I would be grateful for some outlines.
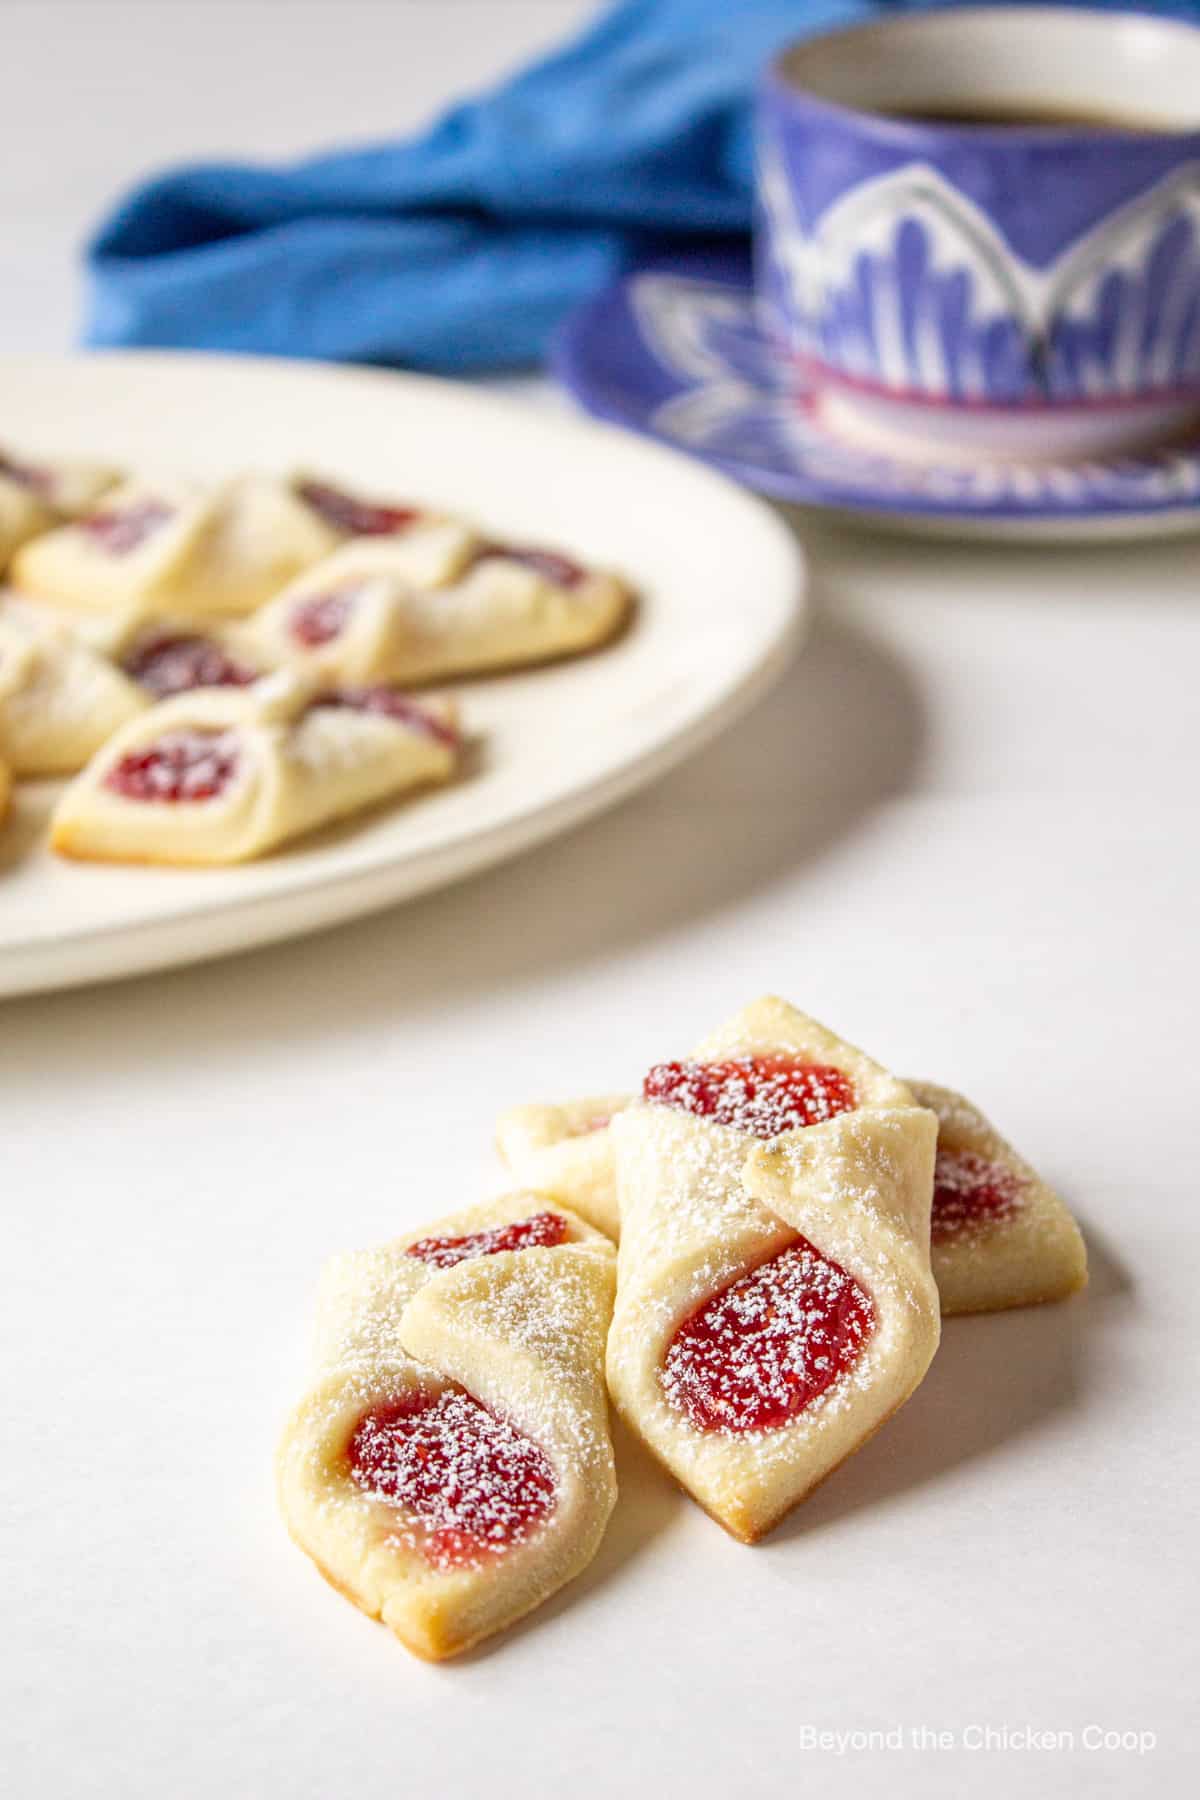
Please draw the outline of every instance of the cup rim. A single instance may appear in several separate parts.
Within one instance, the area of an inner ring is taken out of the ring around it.
[[[1200,145],[1200,114],[1194,127],[1178,129],[1114,125],[1081,127],[1073,123],[1005,124],[962,122],[946,123],[894,115],[826,97],[787,73],[784,65],[797,54],[848,41],[923,34],[944,23],[943,14],[952,15],[956,23],[1034,13],[1044,19],[1117,23],[1130,20],[1165,37],[1185,37],[1192,48],[1200,51],[1200,20],[1162,14],[1132,5],[1114,8],[1080,5],[1042,5],[1039,0],[1006,0],[1001,4],[961,5],[952,0],[937,0],[932,6],[850,24],[790,40],[770,58],[763,71],[762,87],[787,105],[829,115],[885,141],[926,145],[961,140],[972,145],[1085,143],[1091,146],[1138,144],[1181,147],[1189,155]]]

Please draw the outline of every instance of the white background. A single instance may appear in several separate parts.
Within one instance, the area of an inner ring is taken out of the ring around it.
[[[1178,1794],[1195,1769],[1197,1023],[1196,684],[1200,550],[1195,542],[1085,554],[908,547],[806,523],[821,613],[811,647],[770,702],[687,769],[599,822],[503,870],[363,925],[214,966],[0,1009],[0,1166],[9,1232],[0,1320],[5,1388],[3,1666],[12,1795],[146,1798],[598,1795],[641,1790],[701,1800],[757,1795]],[[288,1543],[273,1510],[272,1441],[301,1380],[309,1301],[320,1258],[471,1200],[497,1180],[487,1141],[495,1109],[528,1098],[623,1085],[764,988],[780,990],[896,1067],[966,1087],[1064,1192],[1087,1229],[1094,1277],[1086,1300],[1031,1313],[951,1323],[929,1379],[898,1419],[759,1550],[728,1542],[622,1437],[622,1506],[593,1570],[524,1628],[461,1665],[427,1669],[335,1597]],[[0,317],[5,348],[66,346],[77,301],[73,247],[100,205],[143,167],[194,154],[281,153],[415,123],[442,99],[501,70],[588,11],[568,4],[177,4],[4,5],[6,154],[0,161]],[[1085,1728],[1156,1732],[1155,1751],[807,1751],[805,1730]]]

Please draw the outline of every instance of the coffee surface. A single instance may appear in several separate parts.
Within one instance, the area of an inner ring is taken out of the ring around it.
[[[1184,129],[1167,121],[1114,108],[1110,110],[1078,110],[1048,104],[1014,102],[970,103],[947,102],[875,109],[888,117],[952,128],[973,127],[1009,127],[1017,129],[1057,129],[1101,133],[1122,132],[1143,135]],[[1200,129],[1200,111],[1198,107],[1196,129]]]

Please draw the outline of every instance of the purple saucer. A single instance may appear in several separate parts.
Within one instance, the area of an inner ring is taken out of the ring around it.
[[[558,378],[589,412],[688,451],[762,493],[789,503],[827,507],[900,525],[992,530],[1006,536],[1028,525],[1041,535],[1104,536],[1200,529],[1200,441],[1141,454],[1071,464],[909,461],[833,435],[822,421],[814,392],[793,364],[785,364],[759,329],[747,266],[705,258],[628,275],[581,308],[565,323],[553,361]]]

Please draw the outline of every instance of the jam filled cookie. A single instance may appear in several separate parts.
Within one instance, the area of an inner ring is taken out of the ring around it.
[[[38,777],[75,773],[121,727],[140,716],[148,704],[146,694],[127,676],[64,629],[31,623],[15,610],[0,618],[0,753],[17,776]]]
[[[191,482],[128,483],[105,496],[95,510],[28,543],[14,558],[12,580],[25,592],[72,607],[98,609],[135,608],[146,614],[169,612],[191,618],[238,616],[254,611],[304,569],[328,554],[338,541],[337,534],[296,497],[286,482],[246,475],[211,492]]]
[[[47,509],[59,518],[72,518],[88,511],[120,481],[120,472],[112,465],[79,460],[18,458],[0,449],[0,480],[17,485],[36,496]]]
[[[416,787],[447,780],[455,768],[460,741],[449,704],[432,700],[417,702],[389,688],[318,690],[295,675],[278,674],[250,686],[197,689],[161,702],[115,735],[62,797],[52,822],[51,843],[62,854],[83,859],[213,865],[251,859],[318,827]]]
[[[878,1428],[918,1387],[938,1345],[940,1316],[929,1261],[929,1224],[937,1120],[889,1073],[789,1005],[769,998],[745,1009],[686,1060],[658,1065],[646,1077],[642,1098],[617,1114],[612,1123],[621,1219],[618,1292],[606,1361],[615,1404],[649,1447],[712,1516],[743,1542],[757,1541]]]
[[[434,585],[453,579],[480,541],[477,533],[462,521],[418,505],[365,498],[319,477],[301,475],[291,479],[292,492],[333,532],[344,550],[363,554],[365,567],[371,567],[373,553],[379,557],[379,566],[419,586]]]
[[[911,1082],[915,1099],[937,1115],[939,1127],[931,1224],[932,1265],[945,1315],[990,1311],[1065,1298],[1087,1284],[1087,1256],[1081,1233],[1062,1199],[1041,1180],[970,1102],[951,1090],[928,1083]]]
[[[116,479],[116,472],[106,467],[83,463],[20,459],[0,449],[0,573],[5,568],[14,552],[25,542],[65,519],[88,509]]]
[[[0,575],[7,568],[15,553],[29,540],[50,529],[56,523],[53,516],[34,493],[0,475]]]
[[[596,647],[611,637],[626,619],[630,604],[629,590],[614,576],[588,570],[554,553],[484,543],[464,528],[443,522],[401,538],[352,543],[302,578],[264,610],[254,624],[268,653],[332,671],[338,679],[422,682],[536,663]]]
[[[507,1110],[496,1123],[496,1145],[506,1167],[524,1187],[561,1196],[578,1214],[616,1241],[620,1227],[611,1137],[608,1129],[615,1114],[630,1104],[628,1095],[588,1098],[555,1105],[526,1105]]]
[[[292,1536],[332,1584],[420,1656],[437,1660],[456,1654],[521,1618],[585,1568],[596,1552],[617,1496],[602,1368],[615,1279],[613,1247],[584,1223],[537,1195],[517,1194],[460,1214],[376,1251],[338,1258],[322,1279],[313,1383],[286,1428],[278,1459],[280,1503]]]

